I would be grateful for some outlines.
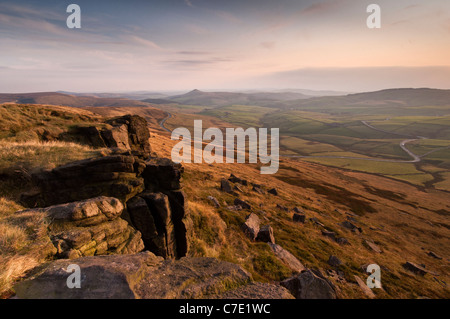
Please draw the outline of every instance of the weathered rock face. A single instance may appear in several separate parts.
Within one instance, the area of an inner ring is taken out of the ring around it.
[[[296,299],[336,299],[337,297],[335,289],[331,282],[323,277],[320,273],[312,270],[307,270],[294,277],[287,279],[280,284],[285,287],[293,294]]]
[[[125,115],[127,116],[117,117],[106,122],[114,127],[121,127],[125,126],[127,132],[128,142],[129,147],[133,155],[137,156],[141,156],[145,158],[149,158],[151,151],[149,140],[150,136],[148,128],[147,121],[143,118],[139,116],[135,115]]]
[[[103,148],[107,147],[115,149],[119,152],[129,152],[133,155],[145,159],[150,157],[151,149],[149,141],[150,135],[148,130],[147,121],[142,117],[135,115],[127,115],[110,119],[105,122],[106,126],[101,128],[93,126],[89,127],[75,127],[70,132],[61,134],[60,139],[67,140],[75,140],[94,147]]]
[[[252,279],[250,274],[239,266],[228,262],[220,261],[214,258],[183,258],[179,260],[165,260],[149,252],[144,252],[139,254],[123,256],[118,255],[87,257],[74,260],[59,260],[54,262],[33,277],[19,283],[14,287],[18,298],[81,299],[130,299],[139,298],[148,299],[175,298],[179,299],[206,298],[264,298],[293,298],[287,290],[279,286],[267,284],[258,284],[250,283]],[[80,266],[81,276],[81,288],[75,289],[67,288],[67,279],[71,273],[65,272],[70,263]]]
[[[78,161],[47,171],[33,175],[33,180],[38,189],[36,192],[24,194],[21,199],[28,207],[42,207],[60,204],[87,199],[100,196],[109,196],[117,198],[124,202],[133,197],[144,190],[144,179],[140,176],[145,166],[144,161],[132,156],[116,155]]]
[[[260,229],[260,220],[259,218],[256,214],[252,213],[251,214],[247,216],[245,223],[242,225],[242,229],[245,234],[252,240],[256,240],[257,237]]]
[[[125,254],[129,254],[136,253],[144,249],[144,245],[141,239],[141,234],[132,227],[124,220],[120,218],[124,208],[121,202],[117,198],[103,197],[99,197],[83,201],[43,208],[22,211],[17,213],[18,215],[23,214],[38,213],[43,214],[48,221],[48,235],[56,249],[55,255],[60,258],[77,258],[83,256],[103,255],[108,253]]]
[[[261,227],[258,233],[256,240],[258,241],[275,244],[275,240],[274,236],[273,229],[270,225],[266,225],[262,227]]]
[[[181,187],[183,168],[180,164],[176,164],[169,159],[165,158],[151,158],[145,162],[145,168],[142,175],[145,181],[145,185],[147,190],[152,191],[165,190],[169,191],[182,189]]]
[[[133,299],[138,297],[135,290],[141,278],[151,270],[156,269],[164,259],[148,252],[138,254],[125,256],[121,255],[86,257],[73,260],[58,260],[53,262],[46,268],[42,272],[37,274],[33,277],[18,283],[14,288],[17,297],[21,299],[116,299]],[[67,280],[70,275],[66,270],[70,264],[75,264],[80,267],[81,275],[81,288],[71,289],[67,288]]]
[[[145,245],[147,249],[153,252],[157,255],[166,258],[171,258],[180,257],[185,255],[184,251],[178,251],[177,246],[177,233],[174,223],[175,219],[172,212],[168,196],[162,193],[143,193],[127,202],[128,212],[132,222],[135,227],[142,232]]]

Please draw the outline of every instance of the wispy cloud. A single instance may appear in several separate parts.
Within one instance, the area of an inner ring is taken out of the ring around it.
[[[175,52],[176,54],[183,55],[204,55],[211,54],[211,52],[205,51],[179,51]]]
[[[37,18],[41,19],[45,19],[58,20],[62,21],[66,19],[64,14],[51,10],[43,10],[40,8],[35,8],[30,6],[13,4],[14,3],[0,3],[0,12],[6,15],[16,16],[35,19]]]
[[[347,2],[349,2],[346,0],[327,0],[329,1],[325,1],[313,4],[301,10],[301,14],[304,15],[314,15],[326,13],[335,10]]]
[[[210,58],[196,59],[176,59],[168,60],[164,61],[164,63],[170,66],[174,66],[178,67],[191,69],[192,68],[198,68],[203,66],[207,66],[216,65],[233,61],[234,60],[230,58],[212,57],[208,57]]]
[[[14,31],[25,30],[29,33],[44,32],[48,34],[53,34],[60,35],[64,34],[66,30],[64,26],[60,25],[41,19],[33,19],[4,14],[5,13],[0,13],[0,25],[4,28],[13,28]]]
[[[184,0],[185,4],[190,7],[194,7],[194,6],[190,0]]]
[[[135,35],[132,35],[128,37],[129,42],[150,48],[158,50],[161,50],[162,48],[154,42]]]

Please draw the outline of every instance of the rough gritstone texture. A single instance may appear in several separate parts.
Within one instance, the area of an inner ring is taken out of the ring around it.
[[[279,285],[264,283],[260,283],[254,282],[249,284],[227,292],[217,297],[220,299],[295,299],[289,291],[285,288]]]
[[[281,284],[282,286],[287,288],[294,296],[297,299],[336,299],[337,297],[335,289],[332,283],[320,274],[320,272],[311,270],[306,270],[298,275],[285,280]]]
[[[151,147],[149,141],[150,135],[148,129],[148,124],[145,119],[137,115],[126,115],[113,118],[106,121],[104,127],[98,127],[94,126],[88,127],[75,127],[59,136],[59,139],[78,142],[89,145],[96,148],[103,148],[107,147],[115,150],[119,152],[129,151],[132,155],[145,159],[149,157],[151,152]]]
[[[235,264],[218,260],[214,258],[197,258],[185,257],[177,261],[171,260],[167,260],[156,270],[142,280],[137,290],[141,298],[188,299],[212,298],[216,295],[220,294],[232,289],[246,284],[251,281],[251,275],[241,267]]]
[[[252,240],[256,240],[257,237],[260,230],[260,220],[259,218],[256,214],[252,213],[246,217],[246,219],[245,223],[241,226],[244,233]]]
[[[292,297],[284,287],[269,284],[251,283],[251,275],[240,266],[212,258],[190,258],[186,257],[179,260],[164,260],[149,252],[138,253],[140,254],[85,257],[73,260],[58,260],[51,263],[37,274],[17,284],[14,288],[19,299],[37,298],[62,299],[123,299],[146,298],[150,299],[195,298],[258,298],[268,299],[273,298],[282,298],[291,299]],[[81,278],[81,288],[68,289],[67,284],[67,279],[71,274],[66,271],[71,263],[80,266]]]
[[[135,288],[143,277],[147,275],[150,271],[155,269],[162,263],[163,259],[149,252],[145,252],[134,255],[117,255],[88,257],[72,260],[58,260],[51,263],[43,271],[24,281],[20,282],[13,287],[19,299],[133,299],[138,297],[135,292]],[[75,264],[80,267],[81,275],[81,288],[73,288],[71,289],[67,287],[67,279],[72,274],[66,271],[71,264]]]
[[[34,192],[30,192],[22,195],[21,200],[27,207],[43,207],[71,202],[78,201],[100,196],[108,196],[117,198],[124,202],[133,197],[144,190],[144,179],[140,176],[145,166],[145,162],[137,157],[121,155],[119,155],[88,159],[74,162],[58,167],[54,169],[33,175],[33,182],[36,188]]]
[[[84,256],[102,255],[108,253],[128,254],[140,252],[145,248],[141,238],[141,233],[137,231],[124,220],[120,218],[124,208],[122,204],[118,199],[109,197],[96,197],[88,200],[53,206],[45,208],[41,208],[17,212],[16,215],[43,214],[44,218],[48,221],[47,234],[56,249],[54,256],[61,258],[68,258],[72,259]]]

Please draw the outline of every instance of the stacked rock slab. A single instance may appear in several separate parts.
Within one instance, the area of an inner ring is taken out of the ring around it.
[[[73,127],[70,132],[64,133],[59,137],[64,140],[81,142],[96,148],[111,148],[120,151],[129,151],[132,155],[144,158],[149,158],[151,151],[151,147],[149,141],[150,136],[147,125],[147,121],[142,117],[135,115],[124,115],[126,116],[117,117],[107,120],[102,127],[93,126],[87,127]]]
[[[87,199],[100,196],[108,196],[117,198],[124,202],[145,190],[144,179],[140,176],[145,167],[145,162],[141,159],[133,156],[117,155],[94,158],[74,162],[58,167],[54,169],[33,175],[33,181],[38,190],[22,195],[22,202],[30,207],[42,207],[60,204]]]
[[[45,207],[86,200],[101,196],[117,198],[126,208],[122,214],[123,222],[127,222],[142,234],[145,248],[164,258],[179,258],[185,256],[187,252],[187,219],[185,206],[186,198],[181,189],[182,166],[164,158],[150,158],[150,145],[148,141],[149,135],[146,120],[138,116],[126,116],[106,121],[112,128],[106,133],[92,128],[85,128],[80,131],[90,134],[84,140],[94,140],[98,142],[95,146],[101,145],[102,140],[109,146],[115,148],[117,155],[94,158],[75,162],[33,175],[34,191],[22,195],[22,203],[29,207]]]
[[[124,208],[122,204],[118,199],[109,197],[98,197],[92,199],[66,204],[52,206],[45,208],[40,208],[22,211],[17,213],[18,215],[23,214],[38,213],[43,214],[48,222],[47,234],[51,240],[56,249],[56,257],[72,259],[84,256],[88,256],[101,255],[110,253],[121,254],[131,254],[139,252],[144,249],[144,245],[141,239],[141,234],[132,227],[124,220],[120,218]]]

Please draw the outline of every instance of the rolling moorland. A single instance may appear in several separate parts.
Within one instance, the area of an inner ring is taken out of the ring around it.
[[[335,286],[340,298],[449,298],[449,227],[448,220],[450,205],[448,198],[449,159],[449,107],[429,99],[419,105],[389,95],[387,100],[358,98],[354,104],[325,105],[324,97],[296,100],[267,100],[267,95],[258,100],[239,97],[241,105],[227,104],[221,100],[216,104],[202,105],[195,100],[137,106],[132,104],[120,106],[91,103],[82,108],[14,103],[1,105],[1,125],[0,220],[2,249],[1,253],[0,286],[7,297],[13,282],[19,280],[40,263],[30,244],[38,240],[38,230],[30,225],[26,228],[13,222],[15,212],[24,208],[19,195],[30,186],[29,175],[33,172],[49,169],[80,159],[107,155],[110,150],[91,147],[67,134],[75,126],[103,125],[103,118],[136,113],[147,119],[151,135],[150,141],[154,155],[169,157],[173,142],[164,128],[190,127],[193,119],[204,119],[204,126],[227,127],[233,126],[280,127],[282,155],[279,172],[272,176],[260,176],[258,165],[230,164],[184,164],[183,184],[192,225],[189,241],[189,256],[212,257],[238,264],[251,273],[255,281],[278,282],[291,276],[292,271],[286,263],[277,258],[266,243],[253,241],[244,234],[241,227],[250,211],[272,227],[276,243],[294,255],[308,268],[320,269]],[[359,287],[356,277],[365,280],[364,264],[377,263],[382,267],[382,289],[374,289],[372,296]],[[220,180],[229,178],[232,173],[248,183],[232,182],[233,193],[223,192]],[[404,267],[407,261],[423,266],[424,273],[418,273]],[[236,195],[251,206],[241,210],[234,207]],[[409,150],[421,158],[417,162],[400,147],[405,140],[413,140],[405,144]],[[306,217],[304,224],[293,220],[294,208]],[[337,237],[346,239],[348,244],[343,245],[335,241]],[[341,263],[330,262],[330,256],[337,256]],[[314,106],[315,100],[322,100],[320,109]],[[277,188],[277,196],[267,192]],[[203,93],[195,90],[190,96],[195,95]],[[171,97],[164,97],[165,101],[171,101]],[[45,104],[54,104],[48,99]]]
[[[189,125],[193,119],[203,116],[207,119],[216,118],[236,126],[249,127],[280,127],[280,142],[283,155],[331,166],[377,174],[408,182],[417,186],[450,191],[450,184],[448,171],[450,167],[450,116],[449,111],[450,91],[425,89],[397,89],[332,97],[315,97],[307,99],[280,100],[269,102],[262,98],[258,101],[248,101],[244,104],[234,104],[235,96],[231,98],[227,106],[222,99],[223,93],[206,93],[196,90],[190,92],[184,97],[176,96],[172,98],[177,104],[158,105],[161,109],[176,114],[165,122],[167,127],[172,128]],[[204,100],[212,102],[217,99],[217,104],[203,105]]]

